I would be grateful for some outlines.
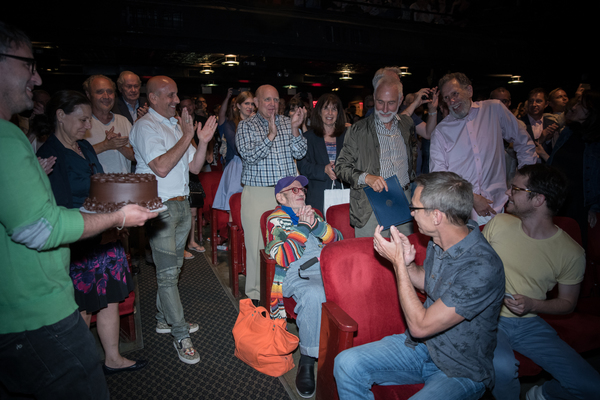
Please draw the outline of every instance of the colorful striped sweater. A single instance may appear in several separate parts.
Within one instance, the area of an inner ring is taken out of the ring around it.
[[[316,212],[315,215],[315,221],[312,226],[305,222],[300,222],[296,225],[293,224],[291,216],[279,206],[278,206],[268,218],[267,223],[267,246],[265,250],[277,262],[271,293],[270,306],[272,318],[286,318],[286,315],[283,303],[282,286],[288,268],[291,263],[301,258],[305,248],[305,244],[311,234],[320,240],[324,245],[342,239],[341,233],[323,220]]]

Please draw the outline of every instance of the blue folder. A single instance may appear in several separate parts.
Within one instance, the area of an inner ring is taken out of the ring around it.
[[[403,224],[412,220],[411,212],[405,195],[396,175],[394,175],[386,180],[388,191],[383,190],[379,193],[375,191],[370,187],[365,187],[364,190],[368,198],[379,225],[383,226],[387,230],[393,225]]]

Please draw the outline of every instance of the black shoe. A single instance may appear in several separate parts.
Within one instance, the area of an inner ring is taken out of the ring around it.
[[[298,366],[297,374],[295,384],[296,382],[296,389],[299,395],[304,398],[309,398],[313,396],[315,392],[315,388],[314,363],[309,363]]]
[[[128,372],[137,371],[142,369],[148,364],[148,360],[137,360],[136,363],[128,367],[122,368],[115,368],[107,367],[104,363],[103,366],[103,370],[105,375],[110,375],[115,374],[121,372]]]

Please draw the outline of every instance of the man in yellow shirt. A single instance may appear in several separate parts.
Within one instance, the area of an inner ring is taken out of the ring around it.
[[[510,399],[519,399],[520,385],[518,378],[518,363],[514,356],[513,349],[528,357],[551,374],[554,379],[541,386],[534,386],[527,394],[527,400],[539,399],[594,398],[600,393],[600,375],[574,350],[558,337],[556,333],[537,313],[567,314],[572,312],[576,305],[585,268],[585,252],[566,232],[554,225],[552,217],[560,208],[566,198],[568,183],[564,175],[552,167],[542,164],[526,165],[518,170],[508,191],[507,214],[500,214],[486,225],[483,234],[501,258],[505,268],[506,291],[498,328],[498,342],[494,355],[494,366],[496,381],[493,393],[497,400]],[[558,283],[558,297],[546,300],[546,294]]]

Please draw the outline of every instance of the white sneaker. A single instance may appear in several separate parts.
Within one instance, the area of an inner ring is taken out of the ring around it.
[[[546,399],[543,395],[542,386],[534,385],[526,394],[526,400],[546,400]]]
[[[164,334],[171,333],[172,329],[171,328],[167,323],[161,322],[157,322],[156,331],[156,332],[160,334]],[[193,333],[198,331],[200,326],[196,323],[189,323],[189,333]]]
[[[200,361],[200,357],[193,347],[191,339],[189,337],[183,339],[179,341],[175,340],[173,343],[178,353],[178,355],[181,361],[187,364],[195,364]],[[186,349],[190,349],[188,353],[185,352]]]

